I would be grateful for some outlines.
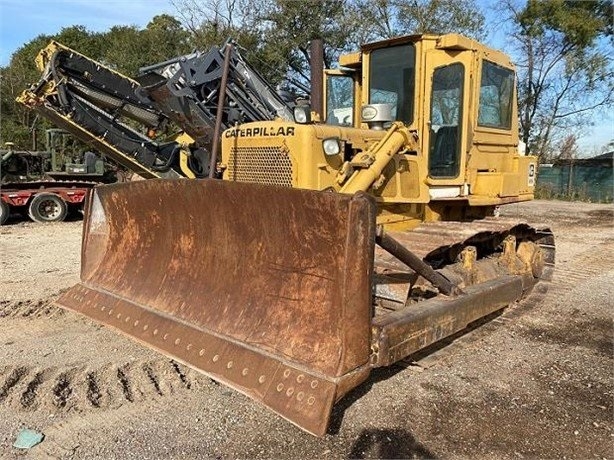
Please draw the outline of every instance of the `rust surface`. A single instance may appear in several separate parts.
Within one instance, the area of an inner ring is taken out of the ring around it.
[[[82,283],[61,296],[58,303],[109,325],[253,397],[307,431],[323,436],[338,387],[346,388],[344,379],[356,380],[355,374],[368,366],[370,350],[371,284],[374,244],[374,205],[366,195],[348,196],[209,180],[155,180],[99,187],[90,204],[82,252]]]
[[[387,366],[465,328],[472,322],[504,307],[519,299],[523,291],[522,277],[508,276],[492,280],[470,287],[462,294],[456,297],[436,297],[374,319],[373,325],[376,354],[373,359],[374,366]]]
[[[551,279],[554,268],[555,247],[553,234],[546,226],[533,226],[510,219],[491,218],[473,222],[436,222],[423,224],[412,232],[390,232],[409,250],[416,253],[436,267],[444,267],[440,272],[446,276],[455,275],[454,270],[464,263],[458,260],[464,249],[472,249],[479,258],[465,274],[467,283],[457,297],[440,296],[411,304],[404,305],[405,291],[416,279],[407,274],[412,272],[408,267],[381,249],[376,249],[376,295],[384,294],[386,299],[396,301],[396,307],[389,307],[386,311],[376,310],[377,315],[373,321],[373,343],[374,355],[372,359],[373,366],[386,366],[463,329],[472,322],[525,297],[539,280],[547,282]],[[510,239],[519,245],[511,248],[512,254],[503,254],[504,243]],[[529,259],[529,266],[525,268],[523,259]]]
[[[148,95],[155,101],[157,106],[185,131],[190,136],[201,145],[209,149],[211,145],[213,136],[214,128],[209,120],[205,120],[198,117],[198,111],[191,108],[187,110],[183,107],[176,107],[175,102],[176,96],[171,94],[166,84],[158,87],[148,89]],[[187,107],[194,102],[189,101],[184,103]]]

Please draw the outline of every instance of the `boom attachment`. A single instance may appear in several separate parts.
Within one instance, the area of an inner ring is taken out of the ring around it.
[[[219,48],[214,47],[207,52],[198,52],[141,69],[142,74],[134,79],[123,75],[53,40],[38,56],[37,65],[42,72],[40,80],[22,93],[17,100],[104,154],[117,163],[145,178],[201,178],[210,176],[210,159],[222,78],[227,77],[226,101],[221,114],[220,125],[222,129],[230,128],[237,122],[251,122],[278,118],[292,120],[290,105],[253,69],[247,64],[236,50],[232,49],[228,71],[223,71],[224,56]],[[167,142],[159,142],[144,133],[164,131],[172,122],[185,133]]]
[[[216,110],[221,94],[220,88],[224,73],[225,51],[215,46],[206,52],[197,52],[140,69],[141,74],[137,79],[158,109],[165,114],[201,145],[211,150],[216,119]],[[225,93],[227,99],[221,121],[223,130],[233,127],[235,122],[244,123],[278,118],[288,121],[294,119],[288,101],[283,99],[268,82],[245,61],[233,45],[227,44],[230,48],[229,65],[226,74],[228,83]]]
[[[37,65],[43,73],[40,80],[22,93],[17,100],[107,156],[120,165],[146,178],[166,177],[171,178],[183,177],[181,173],[171,167],[176,161],[181,146],[177,142],[157,143],[125,121],[140,123],[144,130],[157,129],[167,123],[167,117],[155,108],[149,99],[139,93],[140,86],[137,82],[56,42],[51,42],[38,56]]]

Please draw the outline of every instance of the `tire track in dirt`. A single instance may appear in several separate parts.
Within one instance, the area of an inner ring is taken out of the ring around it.
[[[29,411],[43,409],[52,412],[83,411],[118,407],[124,404],[136,403],[172,395],[182,391],[190,391],[200,387],[207,377],[168,359],[161,359],[152,361],[136,361],[121,365],[109,364],[97,369],[84,367],[62,368],[53,367],[44,369],[24,366],[8,366],[1,369],[0,376],[0,405],[6,405],[12,409]]]
[[[65,311],[52,304],[56,297],[43,299],[14,301],[6,300],[0,301],[0,319],[5,318],[36,318],[61,316],[65,314]]]
[[[552,287],[560,293],[570,292],[576,285],[593,277],[597,277],[605,271],[614,268],[614,263],[610,256],[614,251],[614,244],[610,241],[603,241],[591,249],[568,261],[556,265],[554,278],[552,282]]]
[[[22,380],[27,373],[28,369],[22,366],[23,367],[11,368],[5,368],[2,373],[2,375],[7,375],[0,387],[0,404],[4,401],[17,384]]]
[[[62,362],[61,355],[73,359],[72,347],[58,335],[58,331],[69,331],[77,337],[95,334],[105,341],[105,330],[88,319],[65,311],[51,303],[57,298],[53,296],[45,299],[30,301],[0,301],[0,325],[4,320],[7,324],[5,344],[13,347],[32,346],[32,339],[22,340],[17,323],[24,322],[42,337],[61,338],[57,340],[46,341],[38,354],[38,362],[30,363],[18,353],[7,350],[6,359],[12,365],[0,367],[0,406],[18,411],[44,411],[51,414],[96,411],[104,412],[125,405],[136,404],[170,396],[182,391],[190,391],[198,388],[208,378],[163,356],[139,357],[140,351],[132,348],[132,344],[115,344],[88,351],[89,355],[72,363]],[[80,344],[89,346],[86,340]],[[45,361],[49,354],[51,362]]]

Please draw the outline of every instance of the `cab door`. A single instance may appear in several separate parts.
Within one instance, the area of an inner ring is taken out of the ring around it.
[[[425,130],[426,136],[423,145],[428,155],[428,177],[427,182],[431,187],[431,198],[452,198],[466,195],[466,186],[465,167],[467,155],[468,109],[470,81],[469,75],[470,63],[470,53],[457,52],[452,59],[451,53],[441,50],[429,50],[426,57],[427,85],[427,96],[424,107],[426,122]]]

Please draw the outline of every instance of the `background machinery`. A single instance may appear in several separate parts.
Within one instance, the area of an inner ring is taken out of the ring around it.
[[[66,131],[52,128],[45,131],[45,151],[38,151],[35,139],[32,150],[16,150],[13,143],[7,143],[5,150],[0,150],[0,225],[4,224],[13,212],[27,214],[33,220],[39,222],[52,222],[61,221],[72,211],[82,210],[85,197],[90,189],[100,183],[116,182],[115,170],[93,152],[83,152],[82,146],[77,145],[74,138]]]
[[[138,78],[143,83],[123,75],[53,40],[37,57],[36,63],[42,74],[41,79],[21,94],[17,100],[63,129],[47,131],[49,141],[58,139],[59,133],[70,134],[124,169],[145,179],[158,178],[201,178],[210,176],[213,132],[216,125],[218,101],[222,85],[222,73],[227,75],[223,90],[230,107],[220,118],[220,129],[229,127],[238,122],[292,117],[290,106],[252,69],[245,63],[239,53],[231,47],[227,57],[216,47],[205,53],[197,52],[147,67]],[[64,169],[57,167],[56,149],[50,149],[51,155],[44,163],[53,166],[47,169],[46,177],[64,181],[47,185],[38,181],[32,185],[3,184],[2,213],[4,223],[12,209],[26,208],[33,219],[42,222],[63,220],[69,208],[82,204],[86,194],[102,178],[90,173],[85,174],[84,165],[67,164]],[[5,152],[12,160],[2,167],[9,173],[18,158],[25,158],[26,151],[18,154]],[[53,189],[32,204],[34,195],[50,185]],[[67,180],[89,181],[89,183],[67,184]],[[80,189],[64,191],[63,186]],[[34,157],[28,153],[30,164]],[[212,176],[218,174],[214,166]]]
[[[137,80],[125,76],[53,40],[38,56],[36,62],[42,73],[41,79],[21,94],[18,100],[125,168],[145,178],[197,178],[208,177],[219,93],[224,92],[233,110],[223,112],[220,125],[223,130],[237,122],[273,119],[278,116],[291,120],[292,110],[259,75],[248,66],[234,49],[228,56],[228,66],[224,67],[225,57],[217,47],[206,53],[198,52],[144,68]],[[228,76],[222,89],[222,73]]]
[[[83,238],[81,283],[64,294],[56,303],[109,325],[259,401],[299,427],[315,435],[325,435],[333,404],[369,377],[372,368],[388,366],[525,297],[538,281],[551,278],[554,261],[554,239],[549,229],[490,216],[497,205],[532,199],[537,160],[519,151],[514,69],[507,56],[457,34],[408,36],[365,45],[359,51],[340,57],[341,70],[327,71],[323,107],[315,107],[325,122],[314,122],[311,111],[296,106],[294,122],[281,119],[237,124],[223,132],[220,162],[216,165],[224,180],[158,180],[98,187],[90,198]]]

